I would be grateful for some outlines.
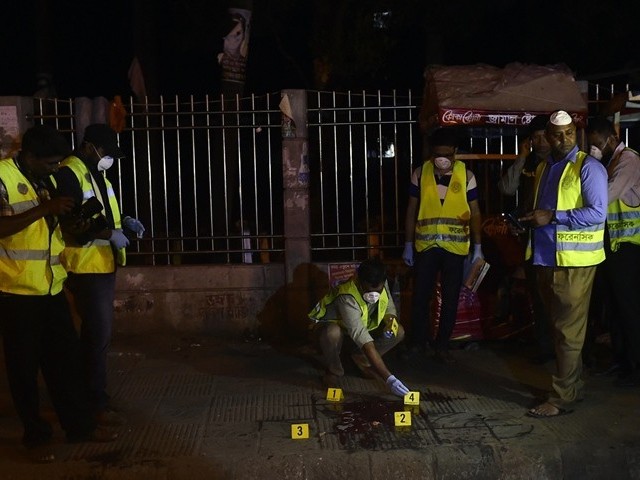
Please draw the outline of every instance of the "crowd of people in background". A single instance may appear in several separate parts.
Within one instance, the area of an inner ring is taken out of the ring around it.
[[[590,324],[589,308],[591,296],[603,299],[613,350],[613,362],[602,374],[618,373],[617,386],[640,386],[640,323],[637,317],[639,296],[633,294],[634,283],[629,281],[640,274],[640,156],[618,139],[613,123],[606,119],[594,118],[586,128],[589,153],[578,148],[578,129],[571,115],[560,109],[550,115],[535,116],[519,146],[518,156],[502,177],[497,187],[505,195],[519,194],[519,218],[514,218],[510,231],[526,245],[525,264],[526,279],[533,312],[535,337],[538,350],[532,361],[543,364],[555,358],[556,366],[548,398],[526,412],[530,417],[547,418],[570,413],[584,397],[583,351]],[[453,130],[440,127],[429,136],[426,160],[412,173],[406,217],[406,241],[402,259],[414,272],[408,344],[399,357],[413,365],[432,350],[434,360],[448,365],[457,363],[449,348],[456,317],[465,259],[482,260],[481,217],[475,175],[456,157],[458,146]],[[310,313],[327,368],[325,383],[335,386],[344,372],[339,356],[344,338],[348,339],[353,360],[365,375],[377,374],[385,380],[394,394],[401,395],[408,389],[386,367],[380,356],[398,344],[406,334],[401,328],[395,337],[384,319],[397,314],[384,276],[371,277],[372,260],[366,260],[352,280],[331,290]],[[437,328],[432,328],[430,305],[439,282],[442,299]],[[604,276],[603,287],[592,292],[596,274]],[[373,269],[382,276],[383,268],[378,265]]]

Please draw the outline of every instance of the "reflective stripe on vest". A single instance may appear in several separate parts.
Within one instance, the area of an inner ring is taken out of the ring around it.
[[[20,295],[54,295],[62,291],[63,283],[67,275],[59,259],[64,246],[60,229],[58,225],[51,231],[44,216],[19,232],[0,239],[0,291]],[[36,206],[40,203],[36,192],[31,184],[17,167],[12,159],[0,160],[0,176],[6,188],[9,202],[15,214],[24,212]]]
[[[621,243],[630,243],[640,245],[640,206],[636,207],[630,207],[619,200],[617,200],[609,204],[608,209],[607,224],[610,240],[611,250],[615,252],[618,250]]]
[[[110,273],[115,271],[114,252],[109,240],[95,239],[81,246],[68,243],[62,257],[63,264],[68,271],[76,273]],[[91,174],[82,160],[74,156],[70,156],[63,161],[62,165],[70,168],[78,180],[82,192],[83,202],[96,195],[103,205],[105,200],[101,198],[99,189],[94,189]],[[113,222],[116,229],[121,228],[121,221],[119,208],[115,194],[111,184],[105,175],[104,179],[107,189],[108,200],[113,217]],[[125,248],[117,250],[117,264],[122,266],[126,264]]]
[[[469,251],[470,241],[470,209],[467,199],[467,184],[466,167],[464,163],[459,161],[454,162],[453,171],[444,201],[440,200],[434,174],[434,168],[432,162],[428,161],[423,164],[420,180],[420,203],[415,232],[415,249],[420,252],[433,247],[440,247],[454,254],[467,255]]]
[[[556,265],[566,267],[592,266],[602,262],[605,258],[604,247],[604,222],[593,226],[572,229],[564,225],[555,225]],[[587,154],[578,150],[575,162],[567,162],[558,184],[558,196],[556,209],[562,211],[583,207],[582,188],[580,173]],[[536,205],[540,181],[548,162],[541,162],[538,167],[536,175],[535,198]],[[526,259],[531,257],[531,239],[527,247]]]
[[[611,251],[617,251],[621,243],[630,243],[640,245],[640,206],[636,207],[631,207],[627,205],[619,199],[608,204],[607,227],[609,234]],[[620,153],[621,154],[626,151],[631,152],[637,157],[639,156],[638,152],[626,146]],[[608,166],[608,170],[613,169],[614,161],[612,160]]]
[[[377,308],[377,316],[371,320],[368,314],[368,305],[364,300],[358,290],[353,278],[350,280],[332,288],[328,294],[323,297],[308,315],[310,319],[316,322],[338,322],[342,327],[343,325],[340,318],[326,318],[327,311],[327,307],[337,299],[341,295],[351,295],[356,301],[361,311],[361,321],[368,331],[375,330],[380,324],[388,307],[389,298],[386,286],[381,293]]]

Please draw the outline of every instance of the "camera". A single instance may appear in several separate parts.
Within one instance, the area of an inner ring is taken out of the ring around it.
[[[92,233],[96,233],[108,228],[109,226],[106,217],[101,213],[103,210],[103,205],[94,195],[81,205],[77,214],[80,219],[89,221],[89,226],[86,232]]]
[[[103,206],[101,202],[94,196],[93,196],[81,205],[78,211],[78,215],[81,219],[88,220],[92,218],[95,215],[99,213],[103,210]]]

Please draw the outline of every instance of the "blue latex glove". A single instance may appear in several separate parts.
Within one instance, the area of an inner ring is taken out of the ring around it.
[[[484,259],[483,253],[482,252],[482,248],[481,244],[474,244],[474,249],[471,261],[472,265],[477,259]]]
[[[390,375],[386,381],[387,386],[389,387],[393,394],[397,396],[402,397],[410,391],[402,382],[393,375]]]
[[[414,263],[414,259],[413,242],[405,242],[405,247],[403,252],[402,257],[406,265],[410,266],[411,267]]]
[[[121,229],[113,229],[109,239],[110,243],[117,249],[124,248],[129,245],[129,240],[124,234]]]
[[[130,230],[136,234],[138,238],[142,238],[145,229],[142,223],[137,219],[133,218],[129,216],[123,217],[122,223],[124,227]]]

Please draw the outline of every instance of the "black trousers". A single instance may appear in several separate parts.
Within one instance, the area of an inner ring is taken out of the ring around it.
[[[15,408],[22,422],[24,430],[23,443],[28,447],[46,443],[52,437],[52,427],[41,415],[38,382],[38,374],[41,370],[51,400],[61,425],[69,441],[81,440],[89,435],[96,426],[88,399],[88,393],[83,376],[80,344],[64,293],[52,296],[0,295],[0,308],[6,371]]]
[[[618,250],[614,252],[607,251],[607,257],[602,266],[606,285],[609,289],[604,308],[608,309],[607,316],[610,320],[610,328],[615,360],[625,360],[636,366],[640,365],[640,296],[638,292],[638,281],[640,281],[640,245],[628,243],[621,243]]]
[[[437,350],[447,350],[449,340],[455,326],[459,295],[463,278],[464,255],[457,255],[440,248],[432,248],[415,254],[411,323],[411,344],[423,348],[427,342]],[[440,279],[442,299],[438,332],[434,339],[430,334],[430,304],[434,295],[438,274]]]

